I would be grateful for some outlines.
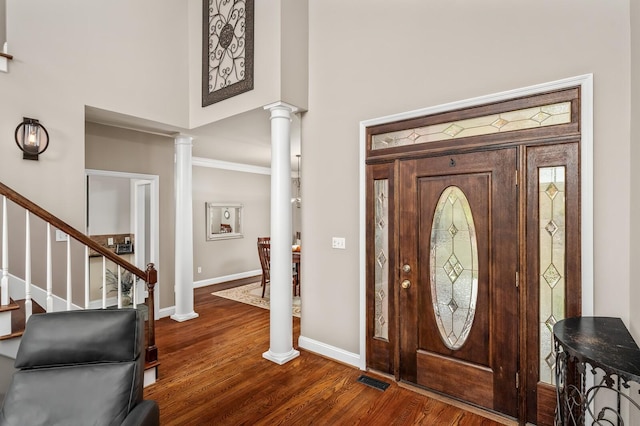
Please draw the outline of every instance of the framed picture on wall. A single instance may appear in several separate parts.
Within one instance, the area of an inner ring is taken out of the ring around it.
[[[253,89],[254,18],[254,0],[203,0],[203,50],[202,103],[203,107],[237,95]]]
[[[226,203],[206,202],[206,241],[239,238],[243,238],[243,223],[242,219],[243,205],[239,203]]]

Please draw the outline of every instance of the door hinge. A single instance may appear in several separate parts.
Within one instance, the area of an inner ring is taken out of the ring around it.
[[[515,377],[515,385],[516,389],[519,389],[519,372],[516,372]]]
[[[515,287],[518,288],[519,288],[519,273],[520,272],[516,271],[515,276]]]

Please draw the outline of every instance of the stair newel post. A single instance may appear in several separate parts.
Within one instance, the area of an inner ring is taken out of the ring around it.
[[[2,200],[2,256],[2,275],[0,279],[0,305],[9,305],[8,279],[8,229],[7,206],[7,197],[3,195]]]
[[[153,263],[148,263],[146,270],[146,285],[148,293],[147,303],[148,311],[148,344],[146,350],[146,362],[148,363],[157,361],[158,357],[158,352],[155,343],[155,304],[154,289],[157,282],[157,271],[155,268]]]
[[[31,286],[31,248],[30,225],[30,215],[28,210],[25,210],[25,321],[28,320],[32,313]]]

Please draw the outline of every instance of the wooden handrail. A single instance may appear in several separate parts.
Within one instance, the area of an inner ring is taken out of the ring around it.
[[[149,363],[157,361],[157,349],[155,343],[155,323],[154,300],[154,292],[157,281],[157,271],[152,263],[148,264],[145,271],[143,271],[137,267],[113,252],[105,248],[84,234],[7,186],[0,182],[0,195],[6,196],[9,200],[22,207],[41,219],[57,228],[76,240],[86,246],[145,281],[148,293],[148,305],[149,339],[146,351],[146,361]]]
[[[121,266],[140,278],[146,281],[147,273],[119,256],[113,252],[105,248],[84,234],[39,206],[0,182],[0,195],[7,196],[8,199],[26,209],[36,216],[49,223],[106,258]]]
[[[13,58],[13,56],[12,55],[1,52],[0,53],[0,57],[4,57],[9,60],[12,60]]]

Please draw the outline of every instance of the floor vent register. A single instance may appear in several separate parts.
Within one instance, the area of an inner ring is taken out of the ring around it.
[[[390,384],[365,375],[361,375],[357,380],[357,381],[373,388],[377,389],[381,391],[385,391],[390,385]]]

